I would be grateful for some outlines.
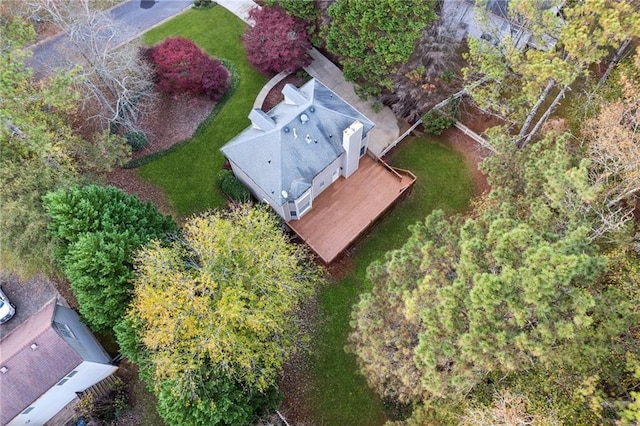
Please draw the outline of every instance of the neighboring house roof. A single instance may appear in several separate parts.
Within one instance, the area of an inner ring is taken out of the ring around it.
[[[554,46],[557,41],[557,29],[550,29],[550,34],[541,34],[539,40],[529,29],[520,27],[509,14],[509,6],[512,0],[465,0],[461,3],[457,0],[445,0],[442,10],[442,16],[443,20],[456,39],[460,40],[467,34],[477,38],[483,38],[497,45],[505,36],[510,36],[515,39],[517,49],[528,47],[546,50]],[[561,7],[556,1],[544,0],[534,5],[542,11],[546,10],[558,13]],[[493,18],[488,23],[477,21],[475,11],[476,7],[483,8],[488,11]]]
[[[253,124],[221,148],[223,154],[241,169],[267,194],[281,206],[286,200],[281,193],[285,190],[289,198],[297,198],[310,188],[313,178],[344,152],[342,145],[342,132],[357,120],[364,125],[364,135],[373,128],[374,124],[319,81],[312,79],[300,88],[287,84],[282,91],[286,99],[267,113],[254,109],[249,116]]]
[[[56,309],[56,303],[55,299],[48,303],[37,313],[28,319],[0,342],[0,367],[4,373],[0,373],[0,424],[6,424],[69,373],[83,361],[82,357],[59,335],[53,327],[53,320]]]

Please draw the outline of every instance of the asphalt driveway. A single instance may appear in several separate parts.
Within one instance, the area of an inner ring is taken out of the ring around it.
[[[48,302],[54,298],[58,298],[59,303],[67,306],[66,302],[62,298],[48,279],[41,274],[39,274],[25,281],[19,280],[16,276],[7,274],[4,271],[0,273],[0,284],[4,292],[12,303],[15,305],[16,311],[14,317],[4,324],[0,324],[0,341],[2,339],[27,319],[38,311]]]
[[[113,7],[108,12],[116,23],[120,24],[122,29],[111,39],[109,48],[112,49],[136,38],[146,31],[189,8],[192,4],[192,0],[127,0]],[[43,77],[57,68],[69,69],[81,59],[74,56],[75,50],[67,36],[61,33],[28,48],[34,53],[26,62],[27,66],[33,69],[34,77],[38,79]]]

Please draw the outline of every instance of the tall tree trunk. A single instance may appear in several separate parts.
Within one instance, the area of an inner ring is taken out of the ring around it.
[[[519,144],[522,139],[527,133],[539,109],[542,105],[555,85],[556,83],[554,79],[550,79],[547,84],[547,85],[538,99],[536,103],[528,115],[520,131],[517,139],[516,144]]]
[[[566,92],[569,88],[569,85],[564,85],[558,94],[542,116],[538,121],[531,132],[528,134],[524,140],[520,140],[517,146],[521,149],[525,147],[530,141],[540,128],[547,120],[560,101],[564,96]]]
[[[624,41],[616,52],[615,56],[609,64],[605,72],[601,77],[598,82],[598,86],[600,86],[605,83],[605,82],[616,65],[618,64],[625,54],[632,41],[631,38]]]

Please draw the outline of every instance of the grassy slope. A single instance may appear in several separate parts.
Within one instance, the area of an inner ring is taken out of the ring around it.
[[[190,10],[144,35],[144,43],[152,45],[170,36],[182,36],[193,40],[210,55],[232,61],[239,73],[239,85],[234,95],[229,99],[213,122],[199,135],[184,146],[159,159],[140,167],[139,172],[141,177],[161,187],[167,195],[174,208],[181,214],[189,214],[224,205],[225,200],[214,182],[215,175],[224,163],[224,158],[218,149],[250,124],[247,116],[260,89],[264,86],[266,79],[248,65],[241,40],[246,24],[222,7],[216,7],[205,10]]]
[[[397,206],[359,243],[354,257],[355,271],[343,280],[333,283],[323,290],[320,295],[321,324],[319,324],[314,351],[314,407],[318,424],[335,425],[378,425],[384,422],[385,416],[382,404],[368,388],[363,377],[358,374],[354,356],[344,352],[348,332],[351,309],[362,292],[369,289],[364,279],[367,266],[374,260],[381,259],[387,250],[400,247],[408,237],[408,226],[423,218],[434,209],[442,209],[448,212],[460,212],[466,209],[473,194],[473,184],[462,157],[449,148],[431,140],[422,138],[405,141],[396,151],[390,161],[391,165],[411,170],[419,177],[410,196]]]

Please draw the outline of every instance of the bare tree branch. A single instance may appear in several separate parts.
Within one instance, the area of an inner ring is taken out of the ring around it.
[[[140,57],[140,46],[134,42],[115,47],[117,34],[123,30],[122,24],[117,23],[105,12],[92,9],[88,0],[79,0],[71,2],[61,2],[53,0],[36,0],[32,5],[33,10],[48,14],[53,23],[64,31],[70,40],[77,58],[69,57],[68,62],[75,63],[80,72],[79,81],[84,88],[83,111],[99,121],[99,126],[104,129],[114,124],[127,130],[137,130],[140,117],[144,112],[144,107],[148,102],[143,103],[139,100],[144,96],[149,97],[152,84],[153,69]]]

